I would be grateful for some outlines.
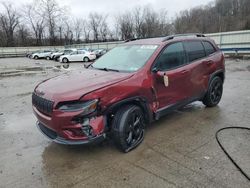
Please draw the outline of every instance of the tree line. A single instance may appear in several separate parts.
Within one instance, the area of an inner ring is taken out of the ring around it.
[[[124,40],[134,38],[146,38],[151,37],[164,36],[175,33],[199,32],[204,33],[208,33],[228,31],[250,29],[250,11],[247,10],[250,5],[250,0],[216,0],[206,5],[193,8],[189,10],[182,11],[176,15],[174,19],[169,19],[166,8],[159,11],[154,10],[150,6],[136,7],[113,18],[114,21],[112,25],[108,22],[108,14],[102,14],[95,12],[90,13],[87,18],[77,18],[70,16],[66,7],[61,7],[59,3],[55,0],[36,0],[18,9],[8,2],[4,2],[0,5],[5,9],[0,14],[0,46],[30,46],[53,45],[64,45],[76,43]]]

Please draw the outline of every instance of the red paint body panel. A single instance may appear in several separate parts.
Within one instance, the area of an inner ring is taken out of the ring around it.
[[[148,39],[133,41],[125,44],[127,45],[142,44],[156,44],[160,46],[158,48],[143,67],[138,71],[133,73],[109,72],[105,71],[90,69],[68,73],[48,80],[39,84],[34,91],[36,93],[44,92],[43,98],[54,102],[53,111],[51,116],[46,115],[33,106],[34,112],[39,122],[56,133],[61,137],[67,140],[87,140],[88,136],[81,134],[82,125],[72,120],[83,112],[82,111],[70,112],[64,112],[56,108],[58,103],[68,101],[87,101],[95,99],[99,99],[99,108],[98,113],[89,118],[89,123],[92,128],[94,136],[104,134],[107,124],[105,111],[115,104],[125,99],[133,97],[138,97],[145,98],[150,111],[149,113],[153,115],[159,110],[165,107],[193,97],[196,97],[207,91],[210,76],[217,70],[225,71],[223,54],[217,48],[217,52],[209,56],[173,70],[164,72],[165,75],[168,76],[169,84],[168,88],[164,85],[163,76],[152,72],[152,68],[158,56],[165,47],[174,41],[162,42],[162,38],[157,38],[153,39]],[[190,40],[192,39],[178,38],[174,42]],[[206,38],[202,39],[214,43],[214,42]]]

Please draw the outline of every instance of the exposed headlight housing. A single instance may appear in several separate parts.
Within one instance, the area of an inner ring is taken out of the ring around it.
[[[65,103],[58,107],[60,108],[57,109],[67,112],[69,112],[82,111],[81,115],[87,115],[93,113],[97,108],[98,103],[99,101],[98,99],[94,99],[94,100],[82,102],[81,101],[69,103]]]

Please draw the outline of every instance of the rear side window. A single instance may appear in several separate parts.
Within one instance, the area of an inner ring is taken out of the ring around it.
[[[189,62],[196,61],[194,60],[200,59],[206,56],[206,54],[203,46],[201,42],[199,41],[187,41],[189,42],[184,42],[185,48],[187,52],[189,58]]]
[[[205,48],[206,54],[207,55],[213,54],[216,50],[215,49],[211,43],[206,41],[204,41],[203,44]]]
[[[185,64],[186,62],[186,57],[184,48],[182,43],[181,42],[177,42],[179,43],[170,44],[163,52],[160,56],[157,62],[157,65],[158,69],[162,71],[167,70],[173,69],[181,66]]]
[[[85,54],[85,51],[78,51],[78,54]]]

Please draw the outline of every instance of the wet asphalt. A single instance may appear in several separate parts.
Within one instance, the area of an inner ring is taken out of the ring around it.
[[[231,60],[226,60],[226,80],[224,86],[224,92],[221,103],[216,108],[207,108],[199,102],[193,103],[179,110],[172,113],[151,125],[147,129],[144,141],[137,149],[125,154],[117,150],[111,140],[107,140],[103,143],[95,146],[66,146],[55,144],[43,136],[37,129],[35,124],[36,120],[32,112],[31,103],[31,94],[34,88],[40,81],[73,69],[83,69],[83,63],[70,64],[69,68],[63,67],[58,63],[52,61],[40,60],[36,61],[25,58],[11,58],[9,59],[0,59],[0,187],[112,187],[228,187],[237,188],[250,187],[250,182],[243,176],[222,151],[215,139],[215,132],[221,128],[233,126],[250,127],[250,60],[245,59]],[[227,150],[246,172],[250,174],[250,132],[241,130],[228,130],[220,134],[220,139]]]

